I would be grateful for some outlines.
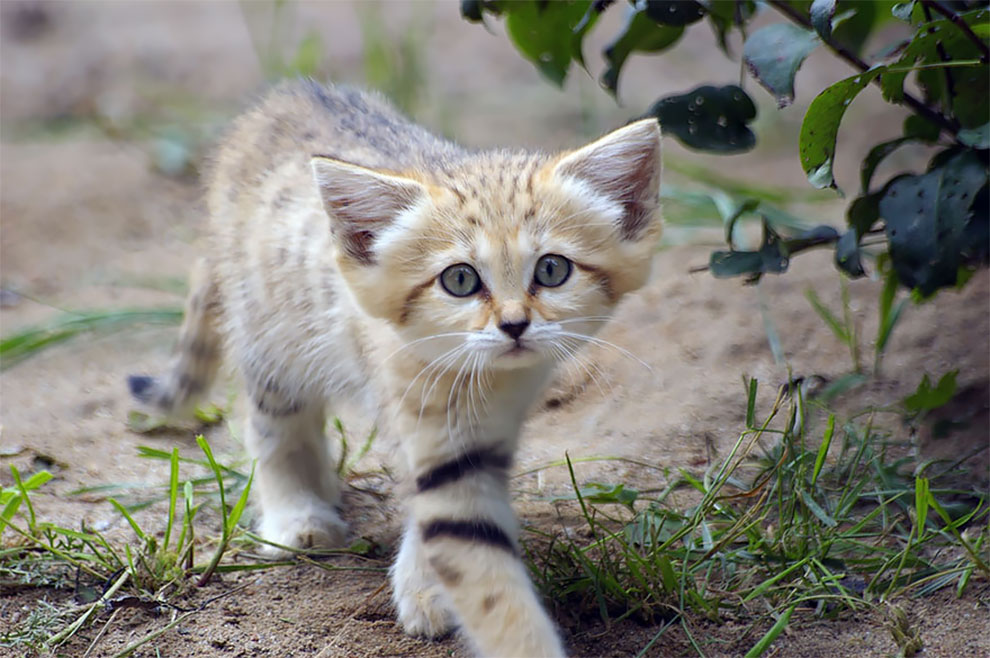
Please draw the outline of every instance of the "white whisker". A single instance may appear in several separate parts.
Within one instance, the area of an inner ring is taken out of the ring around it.
[[[600,346],[610,348],[645,367],[651,374],[655,374],[653,368],[640,358],[628,350],[609,341],[590,335],[573,332],[562,331],[559,335],[575,338],[593,343]]]

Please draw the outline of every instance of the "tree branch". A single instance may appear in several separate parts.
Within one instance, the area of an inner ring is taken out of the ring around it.
[[[909,93],[904,92],[904,101],[912,111],[938,126],[955,138],[960,128],[951,120],[933,109]],[[854,53],[830,38],[827,39],[819,35],[823,42],[840,57],[862,72],[867,72],[871,67]],[[769,4],[792,21],[808,29],[814,29],[809,18],[782,0],[767,0]],[[880,87],[880,77],[875,77],[872,82]]]
[[[984,63],[990,62],[990,47],[972,31],[971,27],[955,12],[948,9],[935,0],[920,0],[924,8],[930,8],[948,19],[966,35],[968,39],[974,43],[982,53],[981,60]]]

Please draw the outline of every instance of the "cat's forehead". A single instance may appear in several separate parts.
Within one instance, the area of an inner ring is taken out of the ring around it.
[[[477,154],[440,171],[437,182],[448,192],[444,203],[447,216],[457,217],[469,227],[475,228],[482,232],[493,230],[502,232],[521,226],[538,214],[541,202],[537,180],[547,158],[543,155],[523,152],[491,151]]]

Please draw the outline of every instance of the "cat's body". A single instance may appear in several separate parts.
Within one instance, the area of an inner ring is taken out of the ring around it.
[[[407,632],[434,637],[459,624],[482,655],[557,656],[564,651],[519,559],[518,525],[510,506],[506,480],[524,417],[550,375],[552,363],[568,357],[600,326],[622,296],[645,282],[658,231],[659,131],[654,121],[637,122],[571,154],[551,155],[507,151],[471,152],[426,133],[379,99],[345,88],[302,82],[282,86],[237,121],[219,150],[209,187],[209,251],[195,278],[174,364],[164,378],[131,377],[131,389],[138,399],[171,414],[188,408],[212,381],[223,342],[243,374],[252,403],[245,441],[257,463],[257,487],[262,511],[261,534],[271,541],[296,547],[340,545],[347,531],[338,514],[339,487],[324,431],[326,407],[343,396],[357,397],[379,410],[379,425],[401,446],[411,486],[408,521],[392,573],[397,615]]]

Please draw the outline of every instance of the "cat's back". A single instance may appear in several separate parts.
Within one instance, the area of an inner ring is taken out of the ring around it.
[[[305,78],[280,84],[269,92],[260,102],[236,119],[216,150],[208,176],[209,201],[213,214],[238,206],[242,210],[266,200],[264,192],[273,190],[294,196],[315,194],[308,163],[313,155],[322,155],[370,168],[400,172],[428,168],[439,161],[456,159],[461,149],[410,121],[381,96],[343,85],[325,85]]]
[[[262,101],[237,118],[217,148],[207,178],[207,200],[210,215],[206,239],[208,265],[216,285],[228,345],[252,362],[261,362],[269,372],[281,372],[286,383],[300,386],[311,379],[306,363],[339,363],[324,352],[351,354],[359,351],[350,338],[352,313],[332,257],[333,248],[328,221],[314,181],[310,163],[313,155],[323,155],[370,168],[398,171],[421,170],[438,161],[457,158],[460,149],[408,120],[382,97],[340,85],[323,85],[307,79],[280,84],[269,92]],[[360,363],[341,364],[340,370],[359,374]]]

